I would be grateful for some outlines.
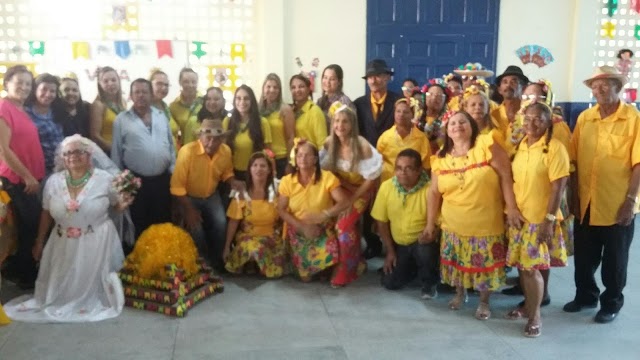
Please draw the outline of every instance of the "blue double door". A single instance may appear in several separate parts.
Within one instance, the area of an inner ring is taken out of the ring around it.
[[[403,78],[414,77],[421,85],[429,79],[447,74],[458,66],[470,62],[478,62],[495,71],[499,12],[499,0],[367,0],[367,61],[374,58],[382,58],[394,69],[395,75],[389,88],[399,92]]]

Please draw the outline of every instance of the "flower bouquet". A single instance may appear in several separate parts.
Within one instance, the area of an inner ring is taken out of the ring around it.
[[[134,176],[133,173],[126,169],[117,175],[113,180],[113,185],[116,191],[121,194],[135,195],[140,188],[142,184],[140,178]]]

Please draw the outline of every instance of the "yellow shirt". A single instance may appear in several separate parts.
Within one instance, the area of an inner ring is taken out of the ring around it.
[[[251,200],[250,202],[242,200],[238,200],[232,199],[226,214],[230,219],[241,220],[240,231],[244,234],[252,236],[267,236],[271,237],[275,235],[276,225],[278,214],[275,202],[269,202],[266,200]]]
[[[382,96],[377,101],[373,96],[373,94],[370,95],[370,99],[372,112],[374,120],[377,120],[378,114],[384,110],[384,104],[386,100],[387,95],[386,91],[385,94]]]
[[[552,138],[558,140],[565,148],[568,152],[570,147],[571,135],[571,131],[568,125],[561,116],[554,116],[553,125],[553,134]]]
[[[547,153],[544,153],[546,140],[544,136],[530,147],[528,146],[526,136],[519,146],[512,163],[512,168],[514,180],[514,191],[517,205],[525,219],[532,224],[539,224],[544,221],[552,189],[551,183],[561,178],[569,176],[570,160],[566,149],[557,139],[551,139],[548,145]],[[559,209],[555,215],[561,220],[561,213]]]
[[[275,155],[275,157],[279,159],[287,157],[287,148],[285,132],[284,123],[283,121],[280,110],[272,112],[266,119],[270,127],[272,140],[271,144],[271,148]]]
[[[200,141],[195,141],[183,146],[179,151],[173,174],[171,178],[170,189],[171,194],[177,196],[188,196],[200,198],[206,198],[212,195],[220,181],[225,181],[234,175],[231,155],[231,151],[226,144],[221,144],[220,147],[212,157],[205,153],[204,149]]]
[[[469,150],[466,157],[458,157],[454,158],[448,153],[443,159],[435,155],[432,159],[432,172],[438,176],[438,190],[442,195],[443,199],[441,208],[442,228],[462,236],[492,236],[504,234],[503,198],[498,175],[489,163],[492,158],[490,147],[495,141],[491,135],[480,135],[476,140],[475,146]]]
[[[237,133],[233,142],[234,146],[232,150],[234,169],[240,171],[248,171],[247,169],[250,157],[254,153],[253,142],[249,134],[249,129],[245,126],[244,130]],[[265,118],[261,117],[261,127],[265,146],[271,143],[272,139],[271,136],[271,132],[269,124]],[[228,130],[228,126],[230,120],[227,116],[223,121],[222,125],[224,130]]]
[[[321,179],[314,185],[315,175],[305,187],[298,182],[297,174],[292,174],[284,176],[281,180],[278,190],[280,195],[289,198],[289,210],[298,220],[308,213],[316,213],[331,208],[334,203],[333,199],[330,193],[340,185],[338,178],[329,171],[321,170]]]
[[[634,106],[621,101],[616,112],[605,119],[601,119],[598,105],[586,110],[579,115],[572,137],[570,151],[571,160],[577,162],[578,181],[580,205],[580,221],[584,218],[588,205],[590,209],[590,225],[599,226],[615,225],[617,213],[626,198],[632,171],[632,167],[640,163],[640,115]]]
[[[461,96],[453,96],[449,101],[447,105],[449,111],[457,111],[461,110],[460,105]]]
[[[510,133],[508,129],[509,129],[510,121],[507,115],[506,107],[502,104],[500,105],[496,105],[496,107],[490,109],[490,112],[489,112],[495,123],[497,123],[497,128],[505,134],[507,139],[511,138],[510,137]]]
[[[117,116],[117,114],[109,107],[105,107],[105,110],[103,114],[103,119],[101,131],[101,137],[110,144],[112,142],[113,134],[113,124]]]
[[[203,102],[201,98],[198,96],[190,106],[185,105],[182,101],[181,95],[178,95],[174,101],[169,105],[170,112],[172,116],[178,125],[182,133],[185,134],[185,128],[186,124],[192,116],[197,115],[201,108]]]
[[[419,152],[422,158],[422,164],[424,169],[430,169],[431,148],[428,139],[425,134],[412,126],[410,133],[405,138],[401,138],[397,133],[395,124],[394,126],[382,133],[377,144],[377,149],[383,158],[383,165],[381,181],[386,181],[394,176],[395,162],[398,154],[404,149],[411,148]]]
[[[323,146],[324,141],[327,136],[327,128],[325,116],[319,107],[310,100],[308,100],[296,114],[295,135],[297,137],[306,139],[312,143],[319,149]]]
[[[427,212],[427,196],[429,184],[420,189],[416,192],[407,196],[405,204],[403,206],[403,195],[398,192],[393,184],[393,180],[389,179],[381,184],[379,189],[370,215],[376,220],[383,222],[390,222],[391,235],[395,243],[402,245],[409,245],[417,241],[419,236],[426,226]]]

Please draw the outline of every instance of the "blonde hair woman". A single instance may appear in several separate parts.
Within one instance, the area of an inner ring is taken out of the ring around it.
[[[91,139],[98,144],[105,153],[109,154],[111,150],[111,146],[113,130],[113,124],[118,114],[126,109],[126,105],[123,98],[121,84],[119,76],[115,69],[107,66],[99,69],[97,78],[98,94],[90,108],[90,131]]]
[[[293,142],[295,135],[295,118],[291,106],[283,103],[282,94],[282,83],[280,77],[273,73],[271,73],[266,76],[262,86],[262,92],[259,102],[259,107],[260,115],[268,120],[271,130],[271,136],[272,140],[271,147],[275,155],[276,171],[278,179],[284,175],[289,155],[293,146]]]

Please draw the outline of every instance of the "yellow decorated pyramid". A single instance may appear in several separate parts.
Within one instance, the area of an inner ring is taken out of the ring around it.
[[[167,315],[180,317],[185,316],[188,310],[200,301],[223,291],[223,285],[222,280],[214,275],[211,269],[202,259],[198,259],[197,250],[191,237],[186,231],[170,223],[165,223],[151,226],[141,234],[137,241],[133,251],[126,259],[123,269],[120,273],[125,295],[125,305],[135,308],[162,313]]]

